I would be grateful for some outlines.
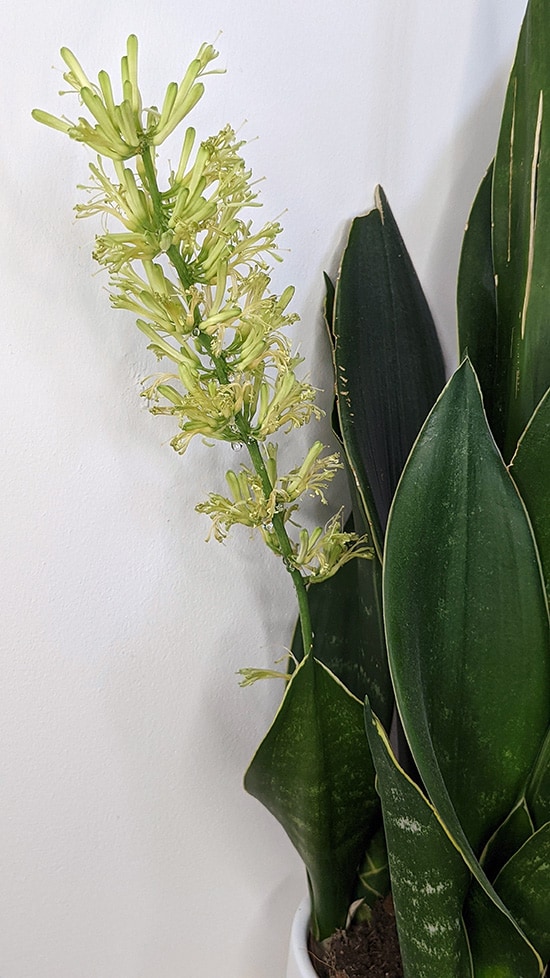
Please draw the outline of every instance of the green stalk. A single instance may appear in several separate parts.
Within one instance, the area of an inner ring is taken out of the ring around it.
[[[304,654],[309,655],[312,649],[313,639],[310,612],[307,592],[303,576],[297,568],[292,566],[292,551],[290,541],[284,525],[283,518],[281,512],[274,512],[273,517],[273,527],[280,546],[284,564],[291,576],[297,596]],[[263,460],[259,444],[256,440],[249,437],[245,442],[247,446],[251,460],[256,472],[261,479],[264,496],[268,498],[273,488]]]
[[[149,193],[152,201],[155,215],[161,231],[167,230],[162,205],[162,200],[156,177],[155,169],[151,152],[150,147],[146,145],[141,148],[141,155],[147,180]],[[184,261],[177,247],[173,244],[168,248],[166,253],[174,267],[185,289],[191,285],[191,280]]]
[[[284,564],[292,579],[297,597],[304,653],[307,657],[312,651],[313,639],[309,604],[304,577],[298,569],[292,565],[292,549],[281,512],[275,512],[272,519],[273,526],[280,548]],[[247,423],[241,411],[235,417],[235,424],[248,450],[252,464],[261,481],[264,497],[268,499],[273,489],[258,441],[251,437]],[[144,145],[140,151],[149,192],[160,231],[166,231],[166,224],[162,204],[162,198],[158,185],[151,151],[149,145]],[[189,274],[179,250],[175,245],[171,245],[166,252],[184,288],[188,288],[190,284]],[[202,339],[208,354],[214,364],[219,381],[223,384],[230,383],[227,366],[223,358],[215,356],[208,347],[207,342],[211,339],[205,335]]]

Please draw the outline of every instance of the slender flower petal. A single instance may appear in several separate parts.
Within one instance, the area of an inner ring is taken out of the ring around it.
[[[39,109],[33,109],[31,115],[36,121],[56,130],[69,134],[72,128],[72,124],[49,113]]]

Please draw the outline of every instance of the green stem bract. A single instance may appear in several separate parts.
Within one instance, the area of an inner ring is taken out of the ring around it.
[[[307,657],[312,652],[313,638],[308,598],[304,577],[296,566],[292,564],[293,557],[292,548],[284,523],[282,513],[274,512],[272,523],[279,545],[284,564],[291,576],[297,597],[304,653]],[[257,440],[251,437],[249,427],[243,415],[240,411],[235,417],[235,423],[248,450],[254,468],[261,481],[263,491],[266,499],[272,494],[273,487]],[[161,233],[165,231],[167,227],[153,159],[149,145],[142,145],[140,152],[147,184],[146,188],[150,195],[155,216]],[[184,288],[188,289],[191,284],[187,267],[176,245],[171,245],[166,252]],[[210,337],[203,335],[202,340],[215,367],[219,381],[223,384],[229,383],[229,376],[226,362],[223,357],[214,355],[209,347]]]

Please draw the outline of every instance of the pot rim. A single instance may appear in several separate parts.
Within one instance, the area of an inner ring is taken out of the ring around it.
[[[291,929],[290,941],[288,974],[291,978],[295,975],[301,978],[317,978],[315,971],[309,957],[308,948],[308,940],[311,911],[310,897],[306,895],[299,905],[294,917]]]

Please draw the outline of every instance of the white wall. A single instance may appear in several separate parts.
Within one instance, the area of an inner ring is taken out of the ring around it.
[[[172,426],[150,416],[137,394],[140,379],[154,369],[130,315],[113,313],[90,257],[94,225],[72,220],[76,183],[86,180],[87,150],[30,121],[32,106],[72,113],[58,98],[60,45],[72,47],[93,75],[101,66],[115,71],[127,34],[134,30],[141,39],[142,89],[153,103],[180,74],[203,40],[216,40],[227,75],[211,78],[196,121],[205,136],[230,120],[252,141],[246,156],[263,183],[264,219],[284,213],[286,262],[274,275],[277,287],[296,284],[300,342],[315,384],[331,389],[320,312],[323,268],[333,271],[349,218],[371,206],[373,185],[383,183],[433,306],[450,364],[454,355],[453,289],[461,234],[473,193],[493,151],[504,86],[526,0],[338,0],[210,0],[24,1],[0,6],[0,97],[2,109],[0,172],[2,462],[0,692],[0,976],[12,978],[282,978],[290,918],[305,885],[300,866],[280,828],[241,788],[242,774],[282,692],[275,682],[240,690],[234,673],[241,665],[270,664],[290,642],[295,605],[284,570],[243,531],[223,546],[205,542],[207,519],[194,513],[194,504],[219,485],[230,451],[194,446],[182,460],[166,446]]]

